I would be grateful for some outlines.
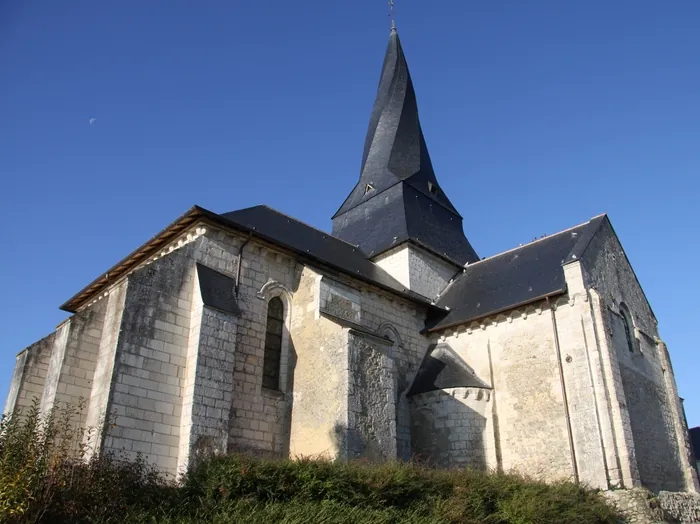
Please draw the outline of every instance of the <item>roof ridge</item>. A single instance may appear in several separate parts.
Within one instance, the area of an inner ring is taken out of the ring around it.
[[[564,260],[563,265],[577,261],[581,259],[604,222],[605,218],[607,218],[607,214],[604,213],[591,219],[587,224],[592,224],[597,222],[597,224],[593,230],[587,232],[579,239],[566,256]]]
[[[606,214],[602,214],[592,218],[587,221],[549,235],[542,237],[521,245],[482,259],[470,264],[465,265],[465,268],[470,268],[482,262],[485,262],[518,250],[542,241],[552,238],[570,231],[577,228],[591,223],[595,219]]]

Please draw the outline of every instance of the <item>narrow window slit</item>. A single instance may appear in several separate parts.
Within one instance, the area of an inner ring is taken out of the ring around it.
[[[284,325],[284,306],[282,300],[278,297],[274,297],[268,303],[263,369],[263,375],[262,386],[267,389],[274,390],[280,390],[280,370],[282,347],[282,340]]]

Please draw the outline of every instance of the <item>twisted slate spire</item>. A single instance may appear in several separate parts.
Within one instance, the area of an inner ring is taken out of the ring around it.
[[[416,97],[404,53],[396,29],[392,27],[376,99],[372,112],[364,149],[360,180],[333,218],[333,235],[357,245],[371,258],[407,240],[417,243],[441,256],[449,258],[460,264],[477,260],[477,256],[464,235],[461,226],[462,218],[439,186],[432,165],[419,120]]]

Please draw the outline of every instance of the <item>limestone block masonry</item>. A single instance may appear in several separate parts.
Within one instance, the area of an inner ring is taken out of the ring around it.
[[[651,492],[644,489],[636,488],[629,490],[620,490],[604,492],[605,498],[621,512],[625,518],[626,522],[637,524],[691,524],[700,522],[700,496],[696,493],[674,493],[662,491],[656,496]]]
[[[487,457],[486,466],[506,470],[517,470],[548,480],[564,478],[579,481],[600,489],[643,486],[652,490],[698,491],[698,481],[690,462],[689,443],[667,349],[659,337],[654,316],[614,233],[607,222],[594,236],[584,258],[567,263],[563,268],[567,284],[567,293],[447,329],[435,335],[434,341],[448,344],[481,381],[493,387],[491,419],[495,452]],[[619,307],[628,308],[633,320],[632,342],[628,343]],[[414,440],[421,434],[418,428],[414,433]]]
[[[419,457],[437,466],[517,471],[546,480],[570,479],[600,489],[638,488],[693,492],[698,490],[668,349],[659,336],[656,321],[615,234],[607,224],[595,233],[583,258],[562,265],[566,291],[432,332],[426,329],[431,316],[439,314],[431,303],[464,270],[407,243],[379,257],[377,263],[412,290],[431,300],[387,290],[302,257],[274,243],[203,221],[188,226],[168,245],[95,294],[52,334],[18,354],[6,411],[14,414],[38,401],[44,412],[61,403],[87,402],[79,423],[93,429],[88,443],[93,453],[117,453],[129,459],[141,454],[164,471],[177,475],[206,455],[236,452],[279,457],[363,458],[378,461]],[[420,370],[431,368],[436,344],[458,361],[463,384],[434,382],[407,397]],[[283,304],[282,328],[273,333],[279,342],[274,383],[262,380],[270,365],[266,349],[268,305],[274,297]],[[690,515],[692,503],[668,495],[677,514]]]
[[[11,413],[18,409],[28,409],[35,400],[40,400],[43,396],[46,377],[48,372],[55,336],[54,332],[25,349],[17,355],[9,393],[4,412]]]
[[[451,280],[461,273],[462,268],[457,264],[449,262],[430,253],[426,250],[409,243],[404,243],[374,258],[374,262],[408,288],[430,299],[435,299],[443,292]]]
[[[607,222],[593,239],[581,263],[584,284],[595,298],[594,313],[598,320],[598,334],[601,346],[605,347],[610,368],[607,372],[608,387],[619,402],[611,405],[611,416],[614,422],[619,448],[627,450],[620,462],[628,477],[626,484],[640,484],[652,490],[697,491],[700,487],[692,464],[689,438],[666,346],[661,340],[654,315],[611,225]],[[629,316],[629,341],[621,318],[623,308]]]
[[[411,398],[413,429],[413,453],[421,461],[436,467],[468,467],[483,471],[487,466],[495,467],[496,462],[493,433],[492,418],[491,390],[478,388],[449,388],[420,394]]]
[[[161,254],[137,268],[63,323],[55,333],[19,354],[7,411],[27,408],[35,396],[46,410],[61,402],[75,403],[82,397],[87,403],[82,423],[93,429],[89,443],[94,453],[114,452],[131,459],[139,453],[164,470],[176,474],[205,454],[241,451],[277,456],[323,455],[334,457],[410,458],[411,428],[408,402],[405,396],[429,341],[419,333],[425,322],[425,307],[340,275],[327,275],[322,268],[306,266],[273,246],[200,224],[188,231]],[[285,318],[279,387],[271,391],[261,387],[267,304],[274,295],[283,299]],[[201,266],[219,273],[226,288],[217,292],[236,299],[237,311],[225,311],[207,304],[202,286]]]

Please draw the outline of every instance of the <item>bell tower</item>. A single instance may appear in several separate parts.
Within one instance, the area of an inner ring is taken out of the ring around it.
[[[372,111],[365,143],[359,181],[333,217],[332,235],[358,246],[368,256],[410,289],[430,298],[437,296],[449,280],[444,281],[446,274],[453,276],[464,265],[479,259],[463,232],[462,219],[437,181],[419,120],[416,96],[406,60],[396,27],[392,27],[375,102]],[[425,271],[437,274],[424,277],[418,274]],[[435,281],[432,285],[425,285],[424,279]]]

